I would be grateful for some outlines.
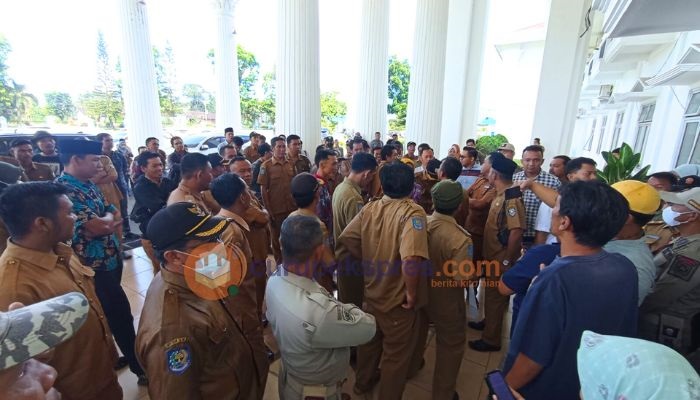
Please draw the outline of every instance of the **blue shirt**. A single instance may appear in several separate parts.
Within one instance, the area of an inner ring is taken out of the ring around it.
[[[73,211],[77,216],[71,246],[83,265],[101,271],[114,269],[118,267],[120,251],[115,233],[99,237],[87,237],[84,225],[91,219],[104,217],[107,212],[116,212],[115,207],[107,204],[102,193],[96,185],[90,181],[83,182],[65,172],[54,181],[65,185],[69,191],[67,195],[73,204]]]
[[[529,384],[517,390],[527,399],[579,399],[579,383],[577,371],[577,352],[583,331],[588,330],[601,334],[632,337],[636,335],[638,310],[637,305],[637,275],[634,265],[623,256],[602,251],[596,255],[558,258],[542,271],[530,288],[521,307],[504,368],[505,373],[511,369],[518,354],[522,353],[544,368]]]
[[[639,287],[638,288],[638,305],[641,305],[643,301],[652,290],[656,277],[656,267],[654,263],[653,256],[644,238],[636,240],[611,240],[604,246],[604,250],[610,253],[616,253],[624,256],[631,261],[637,270]]]
[[[538,275],[540,271],[540,264],[550,265],[560,253],[560,243],[555,244],[534,246],[524,254],[522,258],[511,268],[505,272],[501,279],[506,286],[515,292],[513,303],[513,307],[511,329],[511,337],[517,321],[519,310],[531,283],[534,277]]]

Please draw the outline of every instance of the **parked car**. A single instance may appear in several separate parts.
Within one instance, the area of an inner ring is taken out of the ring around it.
[[[183,137],[183,141],[189,153],[190,152],[195,152],[207,155],[210,154],[217,153],[219,144],[225,142],[225,137],[222,135],[195,135],[191,136],[187,136]],[[244,147],[249,141],[249,137],[243,136],[238,136],[244,141]]]
[[[22,139],[32,140],[35,132],[27,133],[18,133],[0,134],[0,155],[9,155],[10,151],[10,143],[15,140]],[[74,140],[79,138],[83,138],[95,141],[96,135],[83,133],[58,133],[50,132],[56,138],[56,146],[59,152],[60,152],[61,143],[67,140]],[[35,147],[35,152],[39,149]]]

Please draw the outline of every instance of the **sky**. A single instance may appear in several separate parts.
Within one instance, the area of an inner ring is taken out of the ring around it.
[[[96,77],[96,47],[98,30],[103,31],[112,63],[116,62],[121,53],[121,39],[117,0],[2,0],[0,33],[6,37],[12,47],[8,60],[10,76],[43,102],[43,93],[51,91],[65,91],[75,96],[93,89]],[[216,18],[212,0],[147,0],[151,44],[162,49],[168,42],[172,46],[176,65],[177,90],[187,83],[196,83],[211,91],[215,90],[213,69],[207,57],[208,50],[216,46]],[[320,91],[336,91],[349,107],[347,119],[351,120],[357,96],[361,7],[362,0],[319,0],[320,30]],[[501,74],[508,74],[497,66],[501,61],[494,47],[494,41],[511,31],[546,21],[549,0],[489,0],[491,5],[482,88],[481,108],[483,113],[498,106],[500,98],[515,87],[503,87]],[[277,51],[277,0],[238,0],[235,13],[236,41],[255,55],[260,65],[260,76],[274,70]],[[416,0],[390,0],[390,33],[389,54],[411,61],[413,49]]]

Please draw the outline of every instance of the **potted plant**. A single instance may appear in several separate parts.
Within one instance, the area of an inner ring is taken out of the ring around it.
[[[606,163],[605,167],[601,170],[597,170],[597,178],[611,185],[617,182],[625,180],[634,180],[646,182],[647,178],[647,173],[651,166],[647,165],[639,170],[635,173],[641,159],[641,153],[634,153],[634,150],[624,142],[620,148],[619,156],[611,152],[603,151],[602,155]]]

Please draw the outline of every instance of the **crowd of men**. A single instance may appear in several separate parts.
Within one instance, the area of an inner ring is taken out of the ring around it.
[[[217,154],[189,153],[181,137],[170,138],[174,153],[165,155],[157,138],[148,138],[136,157],[121,140],[116,149],[111,135],[103,133],[94,140],[57,141],[46,131],[11,143],[11,154],[0,159],[0,244],[0,310],[7,310],[15,302],[30,305],[72,292],[79,292],[84,311],[82,326],[43,359],[56,373],[44,391],[48,399],[60,392],[67,399],[122,399],[115,371],[128,366],[153,399],[262,399],[273,353],[263,340],[263,328],[269,324],[280,351],[279,396],[284,399],[340,399],[349,368],[355,369],[354,395],[400,400],[407,382],[422,368],[429,329],[434,329],[436,354],[432,388],[433,399],[457,399],[456,385],[466,345],[478,353],[502,350],[504,318],[514,295],[509,347],[502,368],[507,385],[529,399],[575,399],[580,395],[577,355],[585,331],[657,341],[692,359],[700,343],[700,219],[700,166],[690,165],[650,175],[647,182],[627,180],[609,185],[597,179],[595,160],[556,155],[544,171],[545,149],[538,140],[523,149],[518,166],[513,145],[505,142],[492,154],[481,154],[472,138],[461,148],[455,144],[441,161],[428,143],[403,142],[395,135],[384,144],[378,131],[370,143],[357,134],[342,147],[330,137],[309,156],[298,135],[266,137],[251,132],[249,146],[228,127]],[[147,292],[137,331],[134,327],[129,301],[121,285],[125,242],[139,238],[156,274]],[[479,340],[466,341],[466,328],[482,332]],[[141,236],[131,234],[130,222],[138,224]],[[129,212],[127,199],[133,194],[136,203]]]

